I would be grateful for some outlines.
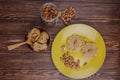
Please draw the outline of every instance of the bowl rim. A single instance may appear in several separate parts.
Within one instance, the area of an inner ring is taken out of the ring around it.
[[[42,5],[40,9],[40,17],[46,22],[52,22],[58,19],[59,12],[56,5],[52,3],[46,3]],[[54,18],[49,20],[45,19],[42,15],[42,11],[43,7],[47,6],[45,5],[50,5],[54,6],[57,10],[57,16]]]

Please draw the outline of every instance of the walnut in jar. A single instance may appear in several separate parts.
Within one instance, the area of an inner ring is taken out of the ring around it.
[[[46,4],[42,4],[44,5],[42,6],[40,11],[41,15],[41,18],[46,22],[52,22],[56,20],[57,20],[58,12],[56,5],[52,3],[44,3]]]

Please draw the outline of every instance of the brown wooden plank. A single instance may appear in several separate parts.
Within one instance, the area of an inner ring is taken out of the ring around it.
[[[17,70],[26,70],[24,69],[32,70],[47,69],[56,69],[52,61],[51,54],[52,53],[8,53],[10,54],[6,53],[0,53],[0,62],[1,60],[0,67],[1,71],[2,69]],[[109,70],[118,71],[120,62],[118,61],[120,60],[119,57],[119,52],[114,52],[112,53],[108,53],[107,52],[106,57],[104,65],[106,67],[101,68],[104,70]]]
[[[60,79],[69,80],[67,79],[72,80],[74,80],[69,78],[68,78],[64,76],[59,72],[56,70],[52,71],[54,70],[36,70],[38,71],[25,70],[27,71],[23,70],[19,71],[17,70],[13,71],[9,70],[2,70],[5,72],[1,73],[1,74],[5,75],[1,77],[0,75],[1,78],[9,80],[10,79],[15,80],[13,79],[24,80],[29,80],[33,79],[31,80],[37,79],[35,80],[40,79],[49,80],[47,79],[52,80],[54,79],[55,80],[62,80]],[[115,72],[111,72],[110,74],[107,72],[103,72],[99,74],[97,74],[87,79],[82,79],[85,80],[90,80],[88,79],[92,80],[91,79],[97,80],[101,80],[101,79],[101,75],[103,78],[102,79],[105,80],[107,79],[112,80],[116,80],[120,79],[116,77],[120,75],[116,75],[116,73]],[[112,76],[110,76],[106,75],[108,74]],[[11,77],[14,76],[16,77]]]
[[[113,4],[114,3],[114,4],[119,4],[120,2],[119,0],[106,0],[104,1],[104,0],[75,0],[75,1],[72,0],[65,0],[63,2],[74,2],[75,3],[75,2],[84,3],[85,2],[85,3],[96,3],[96,4],[99,4],[102,3],[103,4],[104,3],[104,4],[111,4],[111,3]],[[55,2],[57,2],[57,1],[62,2],[62,0],[50,0]],[[36,1],[39,1],[39,0],[36,0]],[[33,0],[30,1],[33,1]],[[47,1],[47,0],[46,0]],[[49,1],[49,0],[48,1]]]
[[[100,4],[92,3],[87,3],[85,2],[81,4],[78,2],[71,2],[67,1],[67,5],[65,2],[61,1],[59,2],[52,2],[56,4],[57,4],[57,5],[59,9],[60,10],[69,6],[72,5],[76,8],[78,14],[77,14],[76,18],[79,18],[84,20],[85,19],[95,19],[100,20],[98,19],[102,20],[101,19],[106,21],[111,20],[120,20],[120,7],[119,9],[120,4],[106,4],[98,3]],[[33,2],[19,1],[5,2],[4,1],[0,3],[0,19],[5,20],[3,19],[8,20],[24,21],[28,20],[26,21],[32,21],[34,19],[38,19],[39,21],[40,14],[39,9],[42,5],[44,2],[41,1]],[[112,15],[113,13],[114,15],[114,16]],[[9,5],[6,4],[11,4]]]
[[[37,25],[39,25],[43,28],[48,31],[50,35],[53,34],[55,34],[56,35],[61,29],[65,27],[65,25],[61,23],[62,24],[58,24],[54,26],[52,25],[53,26],[45,25],[41,24],[43,23],[39,24],[33,23],[34,24],[27,22],[26,23],[20,22],[3,22],[2,24],[1,22],[0,28],[1,26],[0,33],[1,35],[5,35],[10,34],[14,35],[12,34],[17,35],[17,34],[20,35],[18,34],[26,35],[28,31]],[[72,22],[68,24],[70,25],[71,24],[79,23],[86,24],[91,26],[97,30],[102,34],[109,35],[113,35],[113,34],[117,36],[120,30],[120,26],[119,28],[120,23],[118,22],[89,22],[85,21],[73,20],[74,21],[70,21]]]

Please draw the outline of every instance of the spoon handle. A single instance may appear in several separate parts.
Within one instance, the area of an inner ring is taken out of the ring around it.
[[[27,43],[27,41],[23,42],[15,44],[8,46],[7,45],[8,50],[12,50],[18,47]]]

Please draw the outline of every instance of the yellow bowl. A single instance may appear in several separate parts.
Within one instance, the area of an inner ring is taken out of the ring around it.
[[[96,73],[100,68],[104,62],[105,57],[106,53],[106,49],[104,41],[102,37],[99,32],[98,32],[93,28],[87,25],[83,24],[72,24],[74,25],[70,25],[61,30],[57,35],[54,40],[52,46],[52,58],[55,65],[60,72],[66,76],[71,78],[78,79],[86,78]],[[95,43],[98,49],[96,56],[94,58],[90,59],[85,58],[82,54],[81,51],[76,52],[72,52],[67,48],[67,44],[66,42],[68,37],[74,34],[75,34],[85,37],[91,41]],[[76,59],[80,59],[80,66],[81,64],[80,68],[76,69],[72,69],[68,67],[66,67],[62,61],[60,59],[61,56],[66,52],[69,51],[72,56]],[[61,49],[62,44],[63,45],[65,45],[65,50],[64,53]],[[84,66],[83,64],[86,60],[88,63],[88,64]]]

